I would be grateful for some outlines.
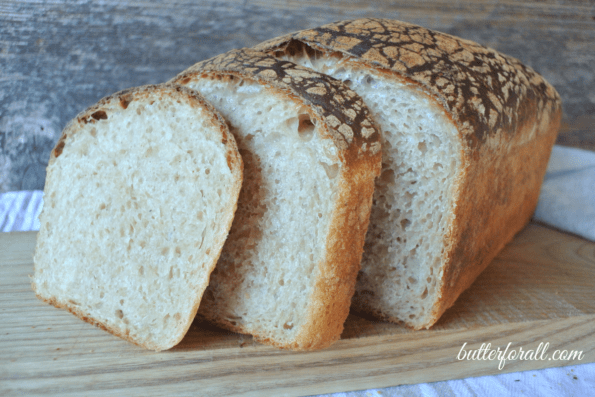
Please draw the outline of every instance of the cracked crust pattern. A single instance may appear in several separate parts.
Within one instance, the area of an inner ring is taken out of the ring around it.
[[[358,154],[367,153],[370,157],[380,153],[380,136],[367,108],[360,97],[340,81],[288,61],[279,60],[269,55],[249,49],[232,50],[232,51],[198,63],[194,65],[175,78],[172,82],[184,85],[193,74],[212,72],[235,75],[239,75],[243,78],[247,77],[290,93],[300,98],[314,109],[317,114],[323,119],[328,126],[333,139],[339,149],[346,150],[353,148],[358,148]]]
[[[315,49],[336,52],[372,67],[392,71],[421,85],[438,99],[451,115],[473,148],[492,137],[504,133],[516,133],[524,123],[527,112],[535,112],[538,120],[561,110],[561,100],[556,90],[531,68],[524,65],[518,60],[473,42],[404,22],[392,20],[368,18],[334,23],[290,34],[261,43],[254,48],[263,52],[291,51],[291,46],[297,42],[305,43]]]

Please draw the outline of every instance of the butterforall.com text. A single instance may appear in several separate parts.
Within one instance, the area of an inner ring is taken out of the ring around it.
[[[476,360],[487,360],[491,361],[495,360],[499,361],[498,369],[502,371],[507,361],[521,360],[534,361],[563,361],[580,360],[584,359],[582,351],[568,350],[555,350],[551,356],[547,353],[550,343],[540,343],[536,349],[524,350],[521,346],[517,349],[511,348],[512,343],[510,341],[505,349],[501,351],[500,346],[493,350],[490,343],[483,343],[480,348],[474,350],[470,349],[466,350],[467,343],[464,343],[457,356],[458,361],[467,360],[471,361]]]

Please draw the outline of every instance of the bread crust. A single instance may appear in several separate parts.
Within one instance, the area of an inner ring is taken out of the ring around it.
[[[291,54],[304,49],[318,51],[366,69],[373,69],[387,76],[416,85],[443,109],[457,127],[462,145],[462,171],[455,182],[455,208],[452,222],[444,238],[445,251],[440,272],[438,299],[434,304],[431,315],[425,323],[415,326],[406,319],[393,318],[369,306],[365,296],[355,296],[354,308],[391,321],[401,321],[417,329],[431,327],[488,265],[502,248],[526,225],[535,209],[541,184],[560,123],[562,110],[560,97],[554,88],[532,69],[519,61],[473,42],[404,22],[382,19],[367,18],[339,22],[293,33],[261,43],[254,49],[276,55]]]
[[[361,98],[341,82],[323,74],[253,50],[243,49],[233,51],[196,64],[173,79],[171,83],[186,84],[199,76],[235,77],[258,82],[285,99],[289,99],[310,108],[319,125],[325,125],[320,133],[330,136],[338,149],[342,166],[339,175],[339,197],[332,214],[330,231],[325,242],[325,258],[318,266],[318,275],[308,308],[309,315],[294,341],[286,344],[270,338],[264,330],[248,329],[201,307],[198,313],[213,323],[236,332],[253,334],[258,341],[282,348],[296,350],[311,350],[324,348],[338,340],[343,329],[343,324],[348,314],[354,290],[368,224],[374,188],[374,178],[379,175],[381,164],[380,134]]]
[[[213,248],[217,253],[206,267],[209,274],[212,272],[219,257],[228,231],[230,229],[237,206],[237,200],[241,187],[243,175],[243,162],[238,150],[235,140],[230,133],[223,117],[197,92],[188,88],[170,84],[161,84],[157,85],[148,85],[126,89],[115,93],[100,100],[94,105],[83,111],[67,124],[50,156],[46,181],[51,181],[53,165],[61,154],[68,142],[68,138],[73,136],[81,125],[89,123],[93,124],[108,118],[111,112],[125,110],[132,101],[140,101],[149,99],[156,100],[156,96],[169,95],[180,100],[185,101],[193,107],[199,107],[206,110],[205,115],[210,115],[210,122],[221,132],[222,142],[226,149],[226,160],[234,178],[234,182],[230,189],[234,204],[227,212],[222,230],[227,231],[214,241]],[[209,282],[197,287],[192,309],[183,321],[183,326],[173,342],[165,343],[153,343],[147,340],[142,341],[130,336],[129,330],[93,318],[91,314],[65,300],[52,296],[48,297],[42,296],[38,289],[34,276],[32,282],[32,288],[39,299],[58,308],[67,310],[82,320],[146,349],[159,351],[171,348],[181,341],[191,325],[199,306],[202,295]],[[35,256],[34,265],[34,274],[37,274],[37,256]],[[38,235],[37,246],[43,237]]]

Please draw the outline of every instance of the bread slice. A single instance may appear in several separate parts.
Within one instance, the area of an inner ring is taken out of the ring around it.
[[[258,45],[257,49],[328,74],[345,82],[365,100],[382,131],[383,163],[381,176],[378,180],[359,280],[353,302],[355,310],[393,321],[402,321],[414,329],[430,328],[487,266],[496,255],[529,220],[534,210],[547,163],[560,124],[561,104],[557,91],[538,74],[518,61],[476,43],[403,22],[381,19],[361,19],[336,23],[287,35]]]
[[[230,330],[254,335],[260,341],[284,348],[302,350],[323,348],[337,340],[341,334],[353,293],[368,223],[375,178],[379,173],[381,158],[379,136],[361,99],[340,82],[308,69],[249,50],[236,50],[194,65],[172,81],[200,91],[228,120],[245,163],[245,177],[233,225],[198,312],[207,319]]]
[[[44,193],[44,203],[34,259],[33,289],[40,299],[77,316],[139,346],[157,351],[171,348],[182,339],[194,318],[200,301],[231,225],[241,185],[243,164],[234,140],[222,118],[197,92],[179,86],[161,85],[140,87],[119,92],[102,100],[80,114],[67,125],[50,157]]]

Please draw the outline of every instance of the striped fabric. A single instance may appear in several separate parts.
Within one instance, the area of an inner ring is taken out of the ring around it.
[[[43,203],[43,192],[38,189],[33,191],[17,191],[4,193],[0,194],[0,232],[27,231],[39,230],[40,226],[39,221],[39,215],[41,211]]]

